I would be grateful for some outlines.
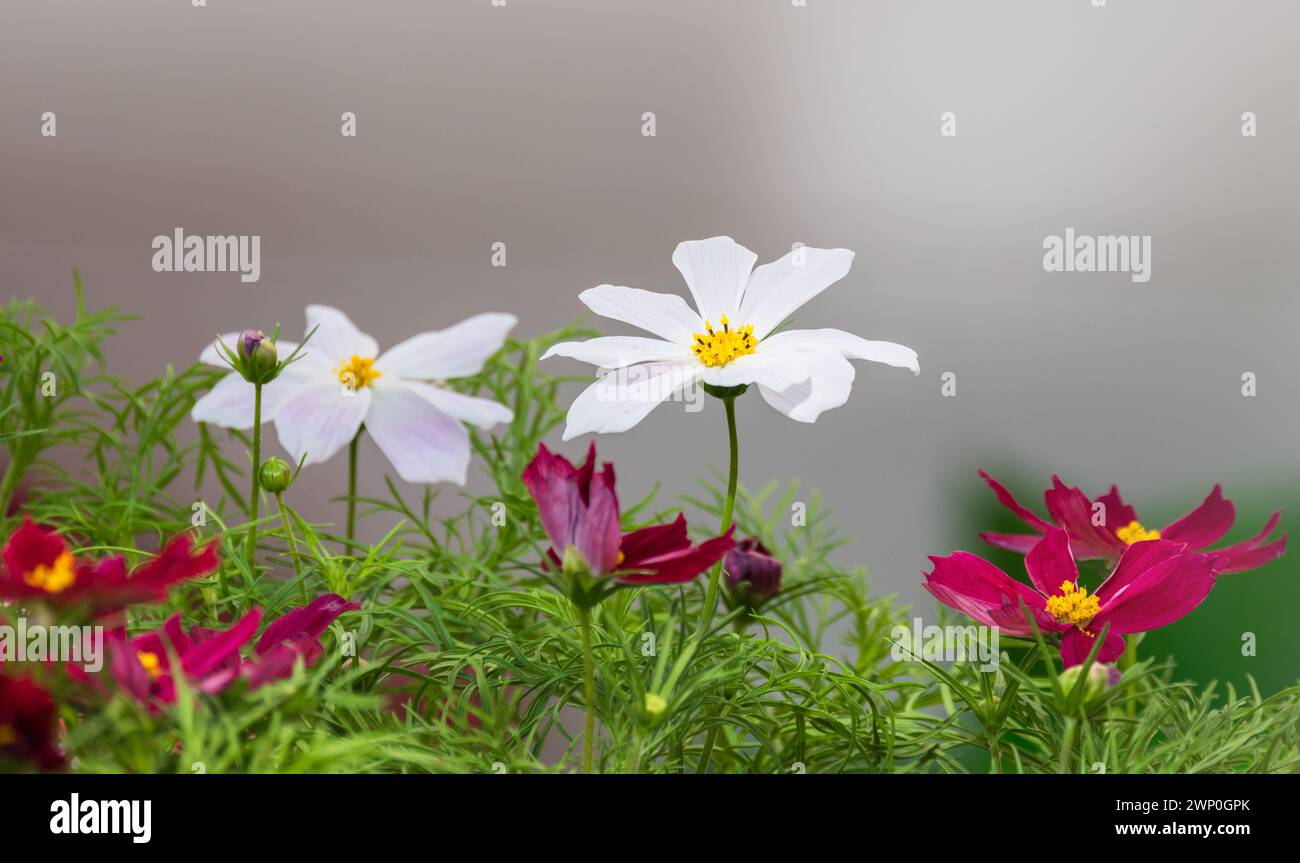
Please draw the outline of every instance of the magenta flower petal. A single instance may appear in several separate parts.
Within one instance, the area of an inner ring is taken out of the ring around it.
[[[1105,508],[1107,524],[1113,528],[1122,527],[1138,520],[1137,512],[1132,506],[1124,502],[1116,485],[1112,484],[1108,492],[1098,497],[1097,501],[1104,504]]]
[[[1286,551],[1287,535],[1283,534],[1279,540],[1266,544],[1266,540],[1280,522],[1281,510],[1272,515],[1260,533],[1248,540],[1208,553],[1213,555],[1220,562],[1220,574],[1237,573],[1260,566],[1281,556]]]
[[[1195,509],[1160,532],[1162,539],[1186,544],[1193,550],[1207,547],[1222,538],[1231,527],[1235,519],[1235,508],[1231,501],[1223,498],[1221,486],[1216,484],[1201,504]]]
[[[955,552],[948,557],[930,556],[934,569],[925,575],[926,581],[924,587],[943,603],[987,625],[997,626],[1012,635],[1030,635],[1032,630],[1020,605],[1022,600],[1043,630],[1056,631],[1061,628],[1045,610],[1045,597],[1032,588],[1015,580],[991,563],[975,555],[964,552]]]
[[[306,606],[293,609],[270,623],[257,643],[254,652],[260,656],[266,654],[281,642],[302,638],[317,639],[338,616],[346,611],[360,609],[359,603],[348,601],[336,594],[325,594]]]
[[[625,584],[655,584],[678,583],[689,581],[716,563],[736,545],[732,537],[735,528],[734,524],[724,535],[707,540],[696,546],[688,546],[637,561],[636,571],[619,571],[617,575],[618,581]]]
[[[1161,539],[1137,542],[1127,548],[1113,571],[1098,588],[1095,595],[1103,604],[1110,601],[1115,595],[1145,571],[1162,562],[1183,553],[1187,547],[1182,544]]]
[[[261,608],[254,608],[248,612],[229,629],[208,634],[200,641],[196,641],[192,647],[181,656],[182,669],[191,680],[203,687],[208,676],[216,674],[220,679],[229,668],[233,662],[237,672],[239,651],[256,633],[262,615]]]
[[[611,573],[617,568],[622,534],[620,520],[619,504],[615,491],[612,465],[606,465],[603,470],[591,477],[585,502],[585,510],[574,531],[573,544],[594,575],[601,576]]]
[[[1100,633],[1099,628],[1095,634],[1086,633],[1076,628],[1072,628],[1063,635],[1060,651],[1063,666],[1067,668],[1082,664],[1086,660],[1094,645],[1096,635]],[[1102,664],[1114,662],[1123,654],[1126,646],[1123,636],[1111,631],[1094,661]]]
[[[1064,582],[1078,582],[1078,569],[1071,551],[1069,537],[1065,530],[1058,528],[1052,528],[1047,531],[1045,535],[1025,556],[1025,567],[1031,581],[1040,593],[1048,597],[1060,592],[1061,586]]]
[[[623,567],[629,569],[637,569],[641,561],[690,546],[691,542],[688,535],[687,524],[684,514],[679,513],[673,522],[661,525],[654,525],[629,532],[622,537],[620,550],[623,555]]]
[[[1055,474],[1052,479],[1053,486],[1044,493],[1045,502],[1050,515],[1057,525],[1066,530],[1079,557],[1118,557],[1125,547],[1125,543],[1117,538],[1112,528],[1125,526],[1115,523],[1108,512],[1106,518],[1107,526],[1093,525],[1092,501],[1078,488],[1066,486]]]
[[[1010,534],[990,532],[983,532],[979,535],[982,540],[992,546],[1022,554],[1026,553],[1043,538],[1041,534]]]
[[[577,476],[578,472],[567,459],[548,450],[544,444],[539,444],[539,451],[523,472],[522,479],[536,503],[542,524],[553,547],[561,552],[572,543],[583,505]],[[586,468],[594,464],[595,448],[593,441],[589,453]]]
[[[1029,526],[1041,532],[1053,526],[1020,504],[1006,488],[986,473],[980,469],[979,473],[994,492],[999,502],[1018,516]]]
[[[1108,622],[1112,634],[1123,634],[1148,631],[1168,625],[1196,608],[1208,595],[1214,585],[1217,572],[1215,558],[1207,555],[1186,553],[1169,558],[1143,570],[1125,584],[1111,592],[1088,628],[1097,633]]]

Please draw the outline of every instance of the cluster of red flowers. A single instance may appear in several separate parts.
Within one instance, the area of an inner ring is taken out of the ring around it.
[[[1049,518],[1044,519],[1020,504],[1003,485],[981,472],[1000,502],[1028,525],[1033,534],[984,533],[981,538],[993,545],[1025,554],[1025,567],[1031,586],[1015,579],[985,559],[965,552],[930,557],[935,568],[925,575],[925,587],[943,603],[1011,636],[1032,636],[1035,631],[1059,638],[1062,661],[1066,668],[1084,663],[1096,647],[1096,662],[1113,663],[1125,651],[1124,635],[1162,628],[1189,613],[1207,597],[1220,575],[1240,572],[1263,565],[1285,553],[1287,536],[1270,541],[1281,515],[1275,512],[1256,536],[1236,544],[1213,549],[1235,522],[1235,509],[1217,484],[1199,507],[1159,531],[1145,527],[1114,486],[1095,500],[1056,477],[1044,496]],[[1109,574],[1093,594],[1080,584],[1077,560],[1105,560]],[[1095,639],[1105,631],[1105,641],[1097,648]]]
[[[255,607],[225,631],[193,626],[187,633],[178,614],[171,616],[159,630],[128,639],[123,612],[128,605],[162,602],[172,586],[210,573],[219,566],[215,541],[195,551],[190,535],[175,537],[152,559],[130,571],[121,555],[94,560],[76,556],[59,534],[27,519],[9,538],[3,549],[3,566],[0,570],[0,600],[42,604],[66,620],[95,620],[109,627],[105,640],[111,656],[111,671],[118,688],[152,709],[175,702],[178,677],[198,691],[214,695],[241,678],[251,688],[289,677],[300,660],[307,666],[318,660],[323,650],[319,637],[339,614],[360,607],[334,594],[324,595],[304,607],[292,610],[269,623],[248,659],[240,652],[257,632],[263,611]],[[65,759],[56,742],[57,710],[54,699],[29,676],[13,677],[0,673],[0,762],[11,761],[44,769],[61,767]],[[69,664],[66,669],[74,679],[91,682],[85,670]]]

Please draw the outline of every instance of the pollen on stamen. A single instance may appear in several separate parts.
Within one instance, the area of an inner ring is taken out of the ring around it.
[[[729,319],[724,315],[720,318],[721,328],[716,331],[710,321],[705,321],[706,333],[693,333],[692,351],[701,362],[710,367],[720,367],[739,357],[755,352],[757,341],[753,334],[753,324],[748,324],[736,329],[731,328]]]
[[[355,390],[370,386],[375,379],[382,376],[382,372],[374,367],[375,357],[363,357],[353,354],[347,361],[342,363],[335,369],[341,384]]]

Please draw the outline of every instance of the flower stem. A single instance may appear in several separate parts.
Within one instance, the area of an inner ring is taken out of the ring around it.
[[[295,540],[290,519],[287,517],[282,492],[276,492],[275,496],[280,520],[285,532],[294,569],[295,575],[300,583],[303,604],[308,604],[309,600],[305,583],[305,579],[300,572],[300,566],[297,553]]]
[[[355,538],[355,528],[358,449],[361,432],[359,428],[357,433],[349,444],[348,469],[348,493],[346,531],[346,538],[350,546]]]
[[[706,385],[705,390],[723,401],[727,419],[730,456],[728,483],[723,509],[720,531],[724,533],[731,526],[738,481],[739,450],[735,408],[735,399],[745,391],[745,387],[713,389]],[[720,587],[723,561],[719,559],[711,572],[704,605],[695,630],[676,661],[662,690],[666,694],[671,693],[676,683],[707,634],[713,619]]]
[[[595,667],[591,636],[591,608],[579,605],[578,609],[582,638],[584,666],[584,690],[585,724],[583,764],[583,774],[593,773],[593,760],[596,706]]]
[[[726,395],[721,397],[725,407],[728,429],[729,451],[729,464],[728,483],[719,532],[724,534],[731,525],[738,482],[738,437],[735,410],[735,395]],[[723,562],[720,558],[711,571],[704,607],[694,636],[696,640],[702,639],[707,632],[715,611],[721,580]]]
[[[259,511],[261,431],[262,383],[254,383],[255,391],[254,414],[252,432],[252,449],[251,488],[249,508],[250,521],[246,557],[250,576],[254,576],[257,523]]]

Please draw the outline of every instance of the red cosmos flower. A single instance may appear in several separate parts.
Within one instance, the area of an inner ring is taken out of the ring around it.
[[[255,607],[224,632],[196,626],[186,633],[178,613],[167,619],[161,630],[127,640],[117,631],[111,659],[111,670],[119,686],[143,703],[154,707],[158,702],[172,704],[176,699],[175,670],[172,666],[170,651],[180,663],[180,669],[189,685],[203,693],[214,694],[224,689],[238,677],[243,666],[239,651],[256,633],[262,612]]]
[[[10,537],[3,549],[3,570],[0,574],[0,599],[12,601],[35,598],[65,606],[86,605],[96,614],[110,613],[130,604],[161,601],[172,584],[201,576],[216,569],[218,565],[215,541],[192,554],[192,539],[187,533],[174,538],[152,559],[128,573],[124,557],[117,555],[96,561],[75,557],[61,536],[52,530],[38,525],[28,518]]]
[[[326,594],[304,607],[294,609],[269,624],[255,647],[255,659],[244,664],[242,673],[248,678],[251,688],[256,688],[265,683],[290,677],[300,656],[306,666],[310,666],[319,659],[323,651],[319,636],[342,612],[360,609],[359,603],[350,602],[335,594]]]
[[[1138,519],[1135,509],[1123,501],[1115,485],[1093,502],[1077,487],[1068,487],[1056,476],[1044,495],[1050,521],[1041,518],[1018,503],[1007,489],[984,472],[979,471],[1000,502],[1028,524],[1037,534],[982,533],[980,537],[992,545],[1021,553],[1033,546],[1054,526],[1066,529],[1074,555],[1079,559],[1118,560],[1131,544],[1146,540],[1161,539],[1186,545],[1190,550],[1205,550],[1224,536],[1235,521],[1235,506],[1223,497],[1221,487],[1216,484],[1201,505],[1173,523],[1159,530],[1148,530]],[[1281,510],[1275,512],[1257,536],[1231,546],[1203,552],[1219,559],[1220,573],[1237,573],[1260,566],[1285,553],[1287,536],[1267,542],[1280,520]]]
[[[674,522],[622,533],[613,464],[605,463],[597,473],[595,443],[591,443],[586,462],[577,469],[568,460],[542,446],[521,477],[538,505],[540,519],[553,547],[547,553],[552,563],[569,573],[583,572],[599,580],[611,578],[620,584],[663,584],[689,581],[716,562],[735,545],[731,537],[734,528],[695,547],[688,536],[686,519],[680,512]]]
[[[53,769],[63,766],[64,756],[54,741],[56,710],[55,704],[49,694],[35,684],[28,677],[12,678],[0,674],[0,763],[11,761],[34,764],[38,769]]]
[[[993,564],[973,554],[958,552],[946,557],[930,556],[934,571],[925,574],[925,588],[943,603],[1011,636],[1031,636],[1034,630],[1019,603],[1023,602],[1040,632],[1061,634],[1060,653],[1066,668],[1082,663],[1087,657],[1097,636],[1108,623],[1108,634],[1096,660],[1103,663],[1115,661],[1125,650],[1124,634],[1143,632],[1166,626],[1190,612],[1202,602],[1213,587],[1222,561],[1218,557],[1188,551],[1185,544],[1161,540],[1139,541],[1125,548],[1115,569],[1092,596],[1078,581],[1078,571],[1066,530],[1048,526],[1044,536],[1025,556],[1025,566],[1033,587],[1015,580]]]

